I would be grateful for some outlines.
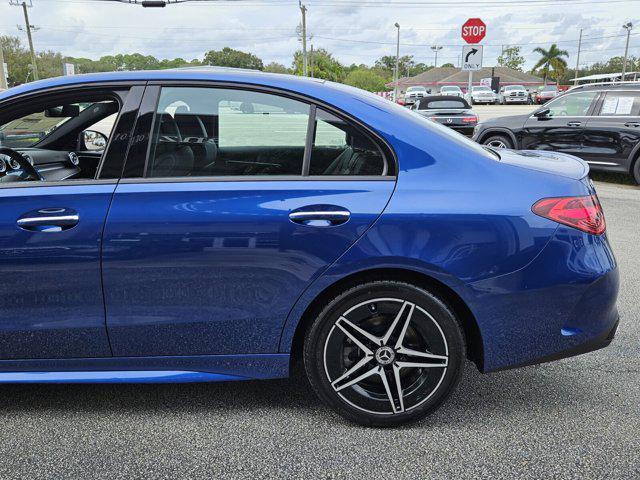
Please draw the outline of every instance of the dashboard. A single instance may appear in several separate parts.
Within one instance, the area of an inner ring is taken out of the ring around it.
[[[78,177],[82,171],[80,154],[72,151],[62,151],[30,148],[14,149],[37,170],[45,181],[55,182]],[[24,173],[19,163],[5,154],[0,154],[0,183],[20,181],[24,181]],[[100,154],[91,152],[90,157],[96,157],[96,165],[99,160]],[[81,155],[87,155],[84,151]]]

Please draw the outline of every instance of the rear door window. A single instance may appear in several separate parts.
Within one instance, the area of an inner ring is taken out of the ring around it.
[[[359,128],[344,120],[319,108],[316,111],[315,134],[311,152],[309,175],[318,175],[378,176],[388,174],[386,160],[381,150],[375,142]]]
[[[640,116],[640,93],[630,92],[622,92],[608,91],[605,96],[597,116]]]

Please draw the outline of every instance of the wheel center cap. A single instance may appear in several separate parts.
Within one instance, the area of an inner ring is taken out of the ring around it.
[[[381,365],[385,366],[391,364],[395,359],[395,352],[391,347],[387,346],[382,346],[376,350],[375,354],[375,358],[377,362]]]

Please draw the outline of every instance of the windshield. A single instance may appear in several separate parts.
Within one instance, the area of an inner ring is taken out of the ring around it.
[[[32,113],[6,123],[0,126],[0,146],[12,148],[25,148],[32,147],[56,129],[68,122],[73,116],[47,116],[43,110],[39,112]],[[90,103],[76,104],[81,111],[88,107]]]
[[[480,86],[476,87],[472,87],[472,91],[478,91],[482,92],[484,91],[489,92],[492,90],[488,87],[484,86]]]
[[[446,86],[441,88],[441,92],[448,91],[456,91],[456,92],[460,91],[460,88],[455,86]]]
[[[426,89],[425,87],[421,87],[417,86],[418,87],[410,87],[406,90],[407,92],[422,91],[426,91]]]
[[[505,87],[505,91],[516,90],[524,90],[524,87],[519,85],[512,85],[514,86],[509,86]]]
[[[554,92],[557,91],[557,87],[553,86],[547,86],[545,87],[540,87],[540,90],[543,91],[550,91]]]

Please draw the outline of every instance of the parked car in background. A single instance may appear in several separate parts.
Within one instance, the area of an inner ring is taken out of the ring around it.
[[[417,100],[424,97],[428,95],[429,91],[426,87],[422,86],[409,86],[405,92],[404,99],[404,105],[409,106],[413,105]]]
[[[470,98],[472,104],[493,104],[497,103],[498,99],[497,95],[491,88],[487,86],[482,85],[480,86],[472,86]]]
[[[498,95],[498,99],[499,103],[503,104],[514,103],[527,104],[531,103],[530,93],[521,85],[508,85],[500,88]]]
[[[455,96],[429,96],[415,103],[412,108],[419,114],[429,119],[453,129],[467,136],[472,136],[474,128],[478,121],[478,117],[472,110],[470,105],[462,98]]]
[[[535,93],[533,99],[536,104],[543,104],[559,95],[559,91],[557,86],[553,85],[549,85],[545,86],[541,86]]]
[[[560,358],[601,348],[610,343],[617,329],[618,269],[606,235],[605,219],[584,161],[558,152],[526,153],[485,148],[433,121],[366,91],[294,76],[207,69],[119,72],[60,77],[27,84],[0,94],[0,127],[46,110],[61,116],[61,123],[28,145],[0,148],[9,161],[1,170],[0,253],[4,291],[0,299],[0,382],[17,383],[230,381],[287,377],[293,361],[302,360],[311,387],[324,402],[346,418],[366,425],[389,426],[414,421],[437,409],[453,393],[468,357],[485,373]],[[90,128],[115,113],[115,122],[107,141]]]
[[[464,94],[460,88],[461,87],[455,86],[443,86],[441,87],[440,88],[440,95],[451,96],[456,96],[462,98],[464,98]]]
[[[547,150],[568,153],[588,161],[592,170],[610,171],[630,174],[640,185],[640,83],[630,84],[604,85],[592,84],[575,87],[549,101],[531,114],[496,118],[479,123],[472,138],[480,143],[498,148]]]

